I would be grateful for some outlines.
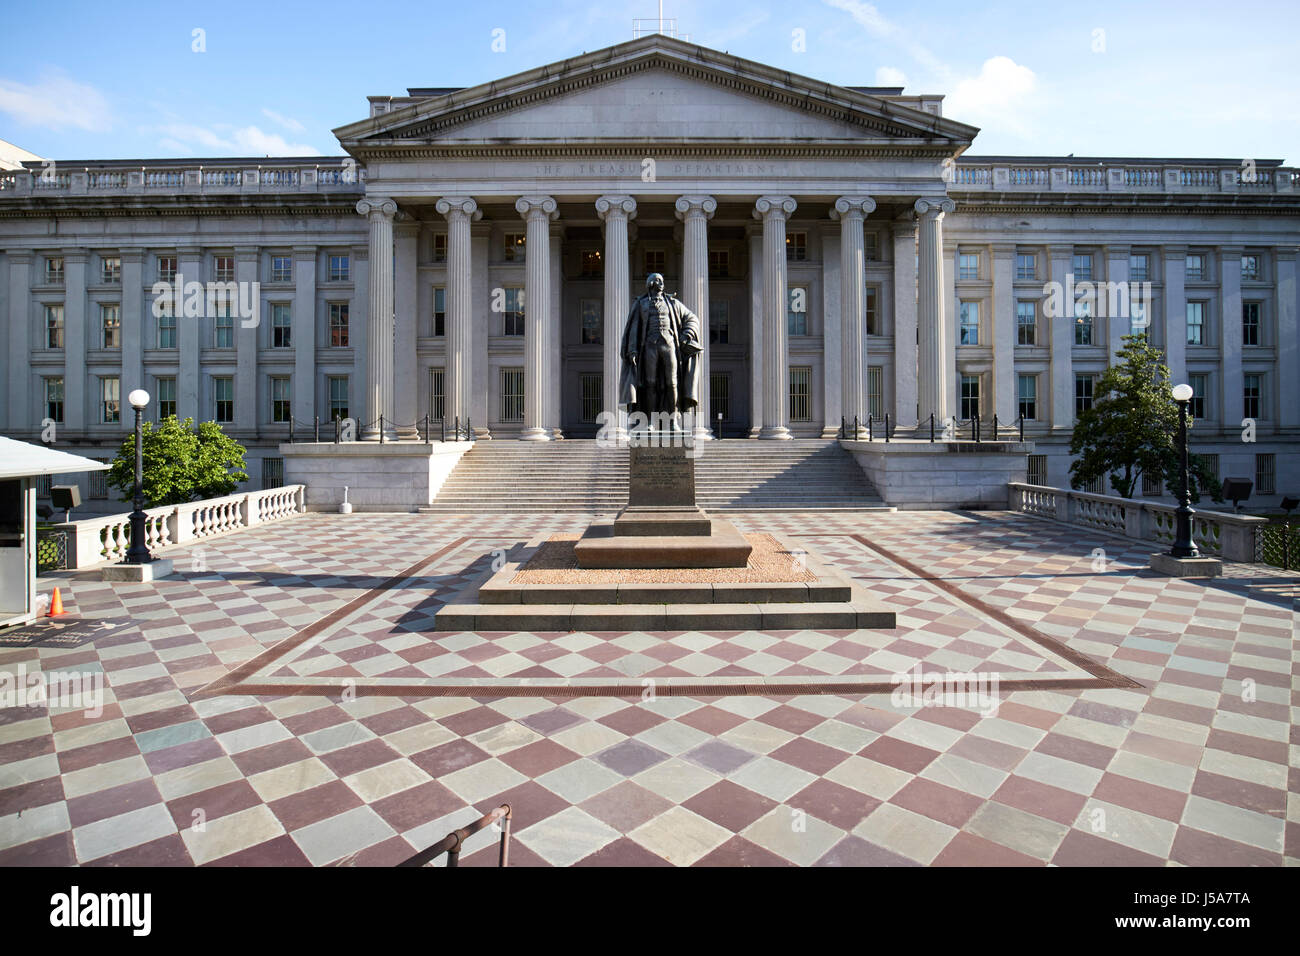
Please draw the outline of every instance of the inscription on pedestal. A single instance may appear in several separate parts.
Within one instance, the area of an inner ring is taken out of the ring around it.
[[[630,448],[629,489],[629,507],[695,506],[694,461],[684,447],[634,447]]]

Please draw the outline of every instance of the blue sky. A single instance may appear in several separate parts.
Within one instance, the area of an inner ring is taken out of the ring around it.
[[[545,3],[335,2],[288,3],[223,0],[218,4],[121,3],[9,4],[0,43],[0,138],[52,159],[340,154],[330,129],[366,116],[368,94],[401,94],[409,86],[470,86],[629,39],[634,17],[656,17],[656,0],[551,0]],[[665,0],[665,12],[692,41],[822,80],[849,85],[904,85],[909,92],[945,93],[945,115],[982,128],[972,153],[1253,158],[1300,164],[1300,52],[1292,3],[1195,2],[990,3],[835,0]],[[505,52],[493,52],[493,30],[505,30]],[[204,30],[205,53],[193,51],[195,28]],[[796,31],[803,31],[804,50],[796,50]]]

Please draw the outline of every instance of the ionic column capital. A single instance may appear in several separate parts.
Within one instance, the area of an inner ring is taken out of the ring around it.
[[[754,213],[754,218],[769,221],[775,219],[786,220],[793,214],[797,207],[797,203],[793,197],[776,195],[765,195],[759,197],[755,204]]]
[[[380,217],[390,220],[394,218],[397,212],[397,204],[392,198],[363,198],[357,202],[356,209],[359,214],[373,218]]]
[[[872,198],[864,196],[844,196],[837,199],[829,214],[832,220],[863,218],[876,209],[876,202]]]
[[[712,218],[717,209],[717,202],[712,196],[704,195],[685,195],[678,198],[675,203],[676,217],[684,221],[691,218],[702,217],[707,220]]]
[[[938,220],[943,214],[953,212],[955,208],[955,201],[949,198],[923,198],[915,200],[914,209],[918,215]]]
[[[436,211],[450,221],[462,217],[472,222],[482,218],[482,212],[473,198],[467,197],[442,197],[435,204]]]
[[[595,204],[598,215],[603,221],[608,221],[609,217],[631,219],[635,218],[637,211],[637,202],[631,195],[605,195],[598,198]]]
[[[518,198],[515,203],[516,210],[526,220],[531,220],[542,217],[551,222],[558,217],[558,207],[554,198],[547,196],[524,196]]]

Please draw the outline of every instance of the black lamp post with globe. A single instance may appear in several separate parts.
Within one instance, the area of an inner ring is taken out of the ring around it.
[[[136,389],[129,393],[128,400],[135,413],[134,429],[135,433],[135,465],[133,505],[134,509],[130,516],[130,546],[123,563],[128,564],[145,564],[151,562],[153,558],[146,545],[146,516],[144,512],[143,479],[143,447],[142,414],[150,399],[149,394],[143,389]]]
[[[1172,396],[1179,408],[1179,428],[1178,437],[1180,462],[1179,469],[1178,507],[1176,513],[1175,537],[1170,553],[1174,558],[1199,558],[1200,554],[1192,539],[1192,519],[1195,513],[1191,506],[1187,427],[1189,402],[1193,395],[1193,389],[1187,384],[1179,384],[1172,389]]]

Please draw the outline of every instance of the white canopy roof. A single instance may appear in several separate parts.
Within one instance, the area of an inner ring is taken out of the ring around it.
[[[20,477],[108,470],[110,466],[87,458],[0,436],[0,480]]]

